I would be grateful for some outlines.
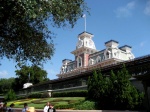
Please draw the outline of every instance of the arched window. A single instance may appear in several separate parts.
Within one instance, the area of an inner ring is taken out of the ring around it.
[[[104,54],[105,55],[105,59],[107,59],[111,58],[111,52],[108,50],[106,50]]]
[[[71,71],[71,67],[69,65],[67,68],[68,71],[67,72]]]
[[[106,52],[106,56],[108,60],[109,58],[109,52]]]
[[[101,57],[99,55],[96,59],[96,63],[102,62],[101,61]]]
[[[89,65],[93,65],[94,64],[94,60],[92,59],[89,60]]]
[[[77,67],[82,67],[82,59],[83,58],[79,57],[77,59]]]
[[[66,67],[63,65],[61,68],[61,74],[66,72]]]

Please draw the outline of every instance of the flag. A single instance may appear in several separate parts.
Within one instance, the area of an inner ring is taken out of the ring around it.
[[[85,18],[86,16],[86,14],[83,14],[82,17]]]

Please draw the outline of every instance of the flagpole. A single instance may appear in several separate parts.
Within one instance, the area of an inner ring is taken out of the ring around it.
[[[86,15],[84,19],[85,19],[85,33],[86,31]]]
[[[84,29],[86,33],[86,15],[84,13],[82,16],[84,19]]]

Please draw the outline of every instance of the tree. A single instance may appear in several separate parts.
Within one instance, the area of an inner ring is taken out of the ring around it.
[[[132,85],[129,79],[131,78],[131,76],[128,71],[123,64],[123,68],[115,74],[112,70],[111,73],[110,77],[111,85],[111,90],[110,92],[112,96],[113,108],[122,109],[132,109],[136,107],[137,106],[141,106],[142,104],[142,102],[141,97],[143,100],[143,93],[139,93],[139,91],[135,88],[136,87]]]
[[[47,78],[47,72],[41,68],[35,65],[31,66],[32,67],[28,66],[24,66],[19,70],[17,70],[15,71],[17,76],[16,81],[16,85],[22,85],[16,89],[18,90],[19,89],[21,89],[23,88],[23,84],[29,82],[35,84],[39,83],[50,80]]]
[[[15,80],[15,78],[11,78],[7,79],[5,78],[1,78],[0,81],[0,93],[6,94],[4,93],[6,93],[11,89],[12,89],[13,84]]]
[[[16,95],[14,91],[11,89],[5,94],[5,100],[8,101],[15,100],[16,99]]]
[[[124,65],[123,68],[116,73],[115,74],[112,70],[111,72],[109,76],[110,77],[108,77],[104,75],[99,71],[95,72],[94,70],[93,75],[89,80],[88,83],[88,88],[89,98],[94,100],[97,101],[98,101],[100,109],[133,109],[137,108],[142,107],[143,99],[143,93],[139,93],[139,92],[131,83],[129,79],[131,78],[131,76],[126,69]]]
[[[18,61],[18,65],[23,64],[29,61],[33,63],[34,64],[39,65],[48,60],[53,56],[54,52],[54,46],[52,37],[53,37],[52,33],[53,32],[48,29],[48,24],[49,24],[54,27],[64,27],[68,25],[72,27],[75,25],[76,21],[80,18],[83,13],[83,11],[87,11],[87,9],[86,5],[83,0],[0,0],[0,58],[1,58],[5,57],[9,59],[14,59],[17,63]]]
[[[104,96],[105,96],[106,92],[109,88],[109,84],[107,83],[109,83],[109,79],[108,78],[103,76],[101,72],[102,71],[96,71],[96,69],[93,73],[93,76],[91,77],[89,77],[88,84],[88,97],[91,99],[95,99],[93,100],[99,101],[103,100]]]

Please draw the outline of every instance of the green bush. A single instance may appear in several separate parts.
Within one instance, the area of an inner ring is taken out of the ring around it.
[[[28,97],[26,96],[17,96],[16,98],[17,100],[22,99],[26,99]]]
[[[16,99],[16,95],[14,91],[13,90],[9,90],[7,94],[5,96],[5,100],[8,101],[15,100]]]
[[[68,104],[72,104],[78,102],[77,100],[70,100],[69,99]]]
[[[42,93],[41,97],[44,98],[49,98],[50,97],[48,93],[47,92],[43,92],[45,93]]]
[[[87,97],[88,91],[86,90],[77,90],[79,91],[75,90],[77,91],[72,91],[62,92],[58,92],[52,93],[52,96],[55,97]]]
[[[28,95],[28,98],[42,98],[42,93],[32,93]]]
[[[68,105],[55,105],[55,108],[60,109],[70,109],[74,107],[74,105],[72,104]]]
[[[95,102],[91,101],[83,101],[85,102],[81,102],[80,104],[74,106],[74,109],[79,110],[95,110]]]
[[[138,91],[131,83],[129,79],[131,78],[131,76],[128,72],[124,65],[123,64],[123,68],[120,71],[114,72],[112,70],[109,77],[102,74],[100,70],[98,71],[94,71],[93,75],[88,81],[88,98],[98,102],[100,109],[115,109],[122,110],[137,109],[137,107],[142,107],[143,99],[143,94]]]

